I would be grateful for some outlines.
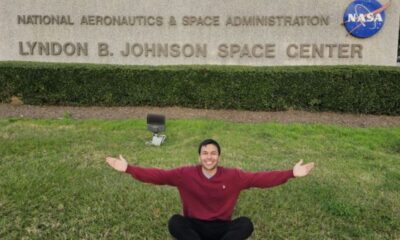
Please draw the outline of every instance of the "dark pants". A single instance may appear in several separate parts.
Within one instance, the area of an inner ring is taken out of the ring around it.
[[[243,240],[247,238],[252,234],[253,230],[253,225],[250,219],[246,217],[240,217],[234,220],[230,221],[220,221],[222,220],[206,221],[185,217],[177,214],[171,217],[168,223],[169,232],[178,240]]]

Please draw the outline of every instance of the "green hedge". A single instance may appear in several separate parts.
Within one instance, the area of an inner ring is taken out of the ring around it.
[[[169,66],[164,67],[79,64],[65,64],[10,62],[0,62],[0,101],[5,102],[10,101],[11,96],[19,96],[25,104],[43,105],[108,106],[179,106],[199,108],[261,110],[271,111],[278,110],[295,109],[377,114],[400,115],[400,67],[354,66],[249,67],[237,66]]]

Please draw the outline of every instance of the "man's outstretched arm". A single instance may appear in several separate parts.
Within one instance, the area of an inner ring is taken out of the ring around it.
[[[292,169],[283,171],[269,171],[253,172],[249,172],[239,171],[239,176],[242,187],[244,189],[252,187],[265,188],[277,186],[287,182],[290,178],[297,177],[303,177],[309,174],[314,167],[314,163],[312,162],[303,165],[303,160],[300,160]]]
[[[178,168],[167,170],[156,168],[148,168],[130,165],[127,162],[120,154],[119,158],[109,157],[106,158],[106,161],[111,167],[120,172],[125,172],[129,174],[136,179],[142,182],[150,183],[160,185],[166,185],[164,184],[175,186],[179,185],[180,177],[180,173],[181,169]]]

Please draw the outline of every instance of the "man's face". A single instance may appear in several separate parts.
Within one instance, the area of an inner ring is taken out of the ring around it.
[[[212,144],[207,144],[209,145],[203,146],[201,148],[199,159],[203,169],[207,171],[212,171],[216,169],[218,165],[219,161],[219,155],[218,150],[216,146]]]

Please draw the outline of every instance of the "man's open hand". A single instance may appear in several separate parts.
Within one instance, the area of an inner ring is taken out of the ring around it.
[[[118,171],[123,172],[125,172],[128,166],[128,164],[126,160],[121,156],[123,155],[119,155],[119,158],[108,157],[106,158],[106,162],[113,168]]]
[[[303,164],[303,160],[301,160],[294,166],[293,171],[293,175],[296,177],[303,177],[309,174],[309,173],[314,167],[314,162],[312,162],[302,165]]]

